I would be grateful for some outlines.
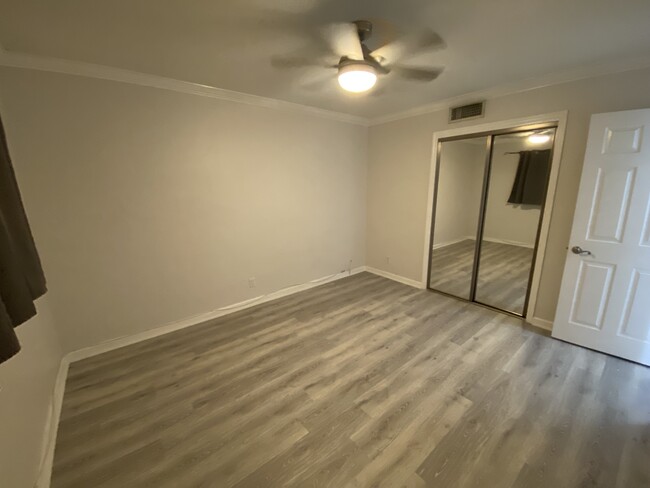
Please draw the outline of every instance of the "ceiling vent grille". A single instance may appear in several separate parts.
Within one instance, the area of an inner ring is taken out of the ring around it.
[[[449,121],[453,122],[473,118],[482,117],[484,114],[484,102],[479,102],[450,108]]]

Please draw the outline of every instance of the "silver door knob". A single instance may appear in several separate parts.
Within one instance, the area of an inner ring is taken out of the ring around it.
[[[571,250],[574,254],[581,255],[589,255],[593,254],[591,252],[587,250],[583,250],[581,247],[577,246],[573,246],[571,249]]]

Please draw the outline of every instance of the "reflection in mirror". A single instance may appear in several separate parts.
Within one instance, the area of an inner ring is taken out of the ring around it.
[[[430,273],[430,288],[466,299],[470,299],[477,233],[478,226],[487,149],[487,136],[467,139],[442,142],[440,146],[433,238]]]
[[[546,129],[540,131],[505,134],[494,137],[483,230],[480,252],[475,301],[522,315],[525,307],[541,212],[546,192],[551,161],[551,150],[556,129]]]

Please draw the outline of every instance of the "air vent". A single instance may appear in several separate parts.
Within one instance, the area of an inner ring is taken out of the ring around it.
[[[450,108],[450,114],[449,121],[451,122],[480,117],[484,116],[484,102],[476,102],[478,103],[469,104],[461,106],[455,107]]]

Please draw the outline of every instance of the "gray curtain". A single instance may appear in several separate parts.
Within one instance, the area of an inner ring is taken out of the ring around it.
[[[543,150],[521,151],[516,175],[508,202],[514,204],[542,205],[545,196],[549,174],[551,149]]]
[[[46,292],[46,284],[41,265],[21,199],[10,157],[4,129],[0,118],[0,362],[5,361],[17,353],[20,347],[14,328],[27,320],[37,313],[33,301]]]

